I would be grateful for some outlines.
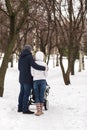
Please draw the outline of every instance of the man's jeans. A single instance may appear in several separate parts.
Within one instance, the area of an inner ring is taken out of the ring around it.
[[[19,102],[18,107],[19,112],[20,111],[27,112],[28,110],[28,102],[30,93],[32,86],[33,85],[25,84],[20,84],[20,91],[18,101]]]
[[[35,98],[35,102],[38,103],[43,103],[44,101],[44,92],[46,88],[46,80],[35,80],[34,83],[34,88]]]

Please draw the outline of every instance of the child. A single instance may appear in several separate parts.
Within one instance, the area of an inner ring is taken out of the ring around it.
[[[43,110],[44,96],[44,92],[46,88],[46,82],[47,70],[43,71],[39,71],[35,69],[32,67],[31,68],[31,73],[33,77],[33,83],[35,98],[36,106],[36,110],[37,110],[35,114],[37,116],[42,115],[40,114],[44,114],[43,113],[42,109]],[[35,62],[39,65],[45,66],[47,69],[47,66],[45,62],[44,61],[44,56],[43,52],[39,51],[38,51],[35,56],[35,60],[37,60]]]

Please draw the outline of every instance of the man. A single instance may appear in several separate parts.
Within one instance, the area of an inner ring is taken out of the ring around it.
[[[30,93],[31,90],[33,85],[33,77],[31,75],[31,66],[36,69],[39,70],[45,70],[45,67],[37,65],[34,60],[31,52],[31,46],[29,45],[25,45],[25,46],[20,55],[18,64],[19,74],[20,90],[18,101],[18,112],[23,112],[23,114],[32,114],[35,112],[30,111],[28,107],[28,100]]]

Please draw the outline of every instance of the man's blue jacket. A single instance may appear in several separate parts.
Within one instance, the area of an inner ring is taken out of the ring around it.
[[[45,67],[37,65],[35,62],[31,53],[28,49],[26,49],[22,51],[19,57],[18,67],[19,71],[19,81],[20,83],[24,83],[27,84],[25,83],[32,84],[33,84],[33,77],[31,75],[31,66],[36,69],[39,70],[45,70]]]

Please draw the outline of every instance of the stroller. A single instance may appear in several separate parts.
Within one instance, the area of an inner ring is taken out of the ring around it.
[[[47,99],[48,94],[49,96],[49,91],[50,87],[46,82],[46,89],[44,93],[44,109],[47,110],[49,109],[49,101]],[[32,89],[29,97],[29,101],[28,104],[31,105],[35,104],[35,99],[34,90]]]

